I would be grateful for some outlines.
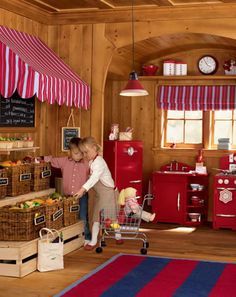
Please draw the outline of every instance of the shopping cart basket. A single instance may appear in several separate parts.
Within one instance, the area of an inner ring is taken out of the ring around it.
[[[143,202],[141,206],[141,211],[138,216],[134,214],[130,215],[125,214],[123,206],[116,210],[112,209],[105,209],[101,210],[100,217],[100,222],[101,236],[99,240],[99,245],[96,249],[96,253],[102,253],[103,249],[106,245],[105,239],[108,238],[126,240],[140,240],[143,242],[143,246],[140,250],[140,254],[147,254],[147,250],[149,246],[149,241],[148,243],[146,233],[140,232],[140,227],[142,212],[146,201],[154,198],[151,194],[146,194],[144,197]]]

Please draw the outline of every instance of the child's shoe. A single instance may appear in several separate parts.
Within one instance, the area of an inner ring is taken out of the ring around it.
[[[92,251],[96,246],[97,245],[92,245],[88,244],[84,246],[84,250],[88,251]]]

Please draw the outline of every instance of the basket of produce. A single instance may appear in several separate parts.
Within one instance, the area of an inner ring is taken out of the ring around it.
[[[14,162],[10,161],[6,161],[1,163],[0,164],[0,165],[6,168],[8,180],[7,191],[7,196],[16,196],[28,193],[30,192],[31,176],[31,166],[27,164],[22,164],[21,161]]]
[[[31,184],[31,191],[39,191],[44,190],[50,188],[51,167],[51,164],[47,162],[42,162],[38,163],[31,163],[31,171],[32,175]]]
[[[39,233],[40,229],[46,227],[45,206],[40,199],[36,199],[18,204],[14,206],[8,206],[0,208],[0,240],[11,241],[28,241],[37,238]]]
[[[65,227],[77,223],[79,219],[79,214],[80,208],[78,200],[73,197],[64,197],[63,201],[64,209],[64,225]]]
[[[63,200],[60,194],[56,193],[52,193],[49,197],[43,199],[45,203],[46,222],[46,226],[47,228],[59,230],[60,229],[63,227],[63,211],[64,213],[63,206]]]
[[[6,169],[0,166],[0,199],[6,197],[7,193],[7,189],[8,181],[7,173]]]

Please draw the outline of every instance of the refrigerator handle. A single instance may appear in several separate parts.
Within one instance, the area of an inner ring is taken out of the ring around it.
[[[178,192],[177,199],[177,209],[179,212],[180,208],[180,192]]]
[[[140,183],[143,181],[141,180],[131,180],[133,181],[129,181],[129,183],[135,184]]]

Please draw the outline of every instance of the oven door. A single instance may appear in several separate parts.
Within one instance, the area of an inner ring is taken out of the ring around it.
[[[214,198],[214,210],[213,227],[216,228],[227,228],[236,229],[236,187],[227,187],[229,188],[223,187],[218,187],[215,189]]]

